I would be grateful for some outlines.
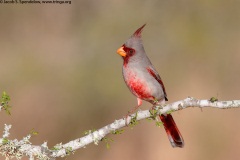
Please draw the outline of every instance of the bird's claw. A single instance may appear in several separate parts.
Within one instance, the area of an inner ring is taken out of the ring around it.
[[[128,117],[130,114],[130,113],[129,111],[127,115],[122,118],[125,119],[125,126],[128,127]]]

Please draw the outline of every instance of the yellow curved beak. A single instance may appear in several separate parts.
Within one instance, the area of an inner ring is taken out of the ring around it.
[[[117,51],[117,53],[123,57],[126,57],[126,53],[123,49],[123,47],[120,47]]]

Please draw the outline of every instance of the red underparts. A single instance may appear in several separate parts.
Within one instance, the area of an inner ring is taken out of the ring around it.
[[[135,95],[141,99],[145,99],[152,98],[151,94],[150,93],[146,84],[142,81],[138,79],[137,80],[135,76],[131,76],[131,79],[127,82],[130,89]]]

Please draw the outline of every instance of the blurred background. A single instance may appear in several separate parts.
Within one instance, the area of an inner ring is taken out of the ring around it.
[[[40,133],[30,140],[37,145],[47,141],[50,147],[61,142],[65,143],[71,140],[81,137],[86,130],[100,128],[122,117],[136,105],[137,101],[125,85],[122,76],[122,59],[115,51],[132,35],[134,31],[145,23],[147,23],[142,36],[146,52],[160,74],[166,87],[169,103],[191,96],[200,99],[208,99],[213,96],[221,100],[230,100],[239,99],[240,82],[240,17],[240,0],[199,0],[195,1],[187,0],[154,0],[150,1],[104,0],[95,1],[91,0],[81,0],[66,4],[0,4],[0,44],[1,48],[0,57],[0,92],[5,91],[11,96],[11,117],[1,112],[0,121],[0,132],[2,132],[5,124],[12,124],[11,137],[20,139],[25,136],[33,129]],[[173,149],[170,144],[163,128],[156,127],[154,122],[142,121],[134,129],[124,128],[125,133],[117,136],[108,136],[115,141],[110,143],[110,149],[106,149],[106,145],[102,142],[97,146],[92,144],[83,149],[77,151],[66,159],[96,159],[100,160],[113,159],[117,160],[128,159],[148,160],[163,159],[194,160],[210,159],[214,160],[237,159],[240,155],[239,149],[240,145],[240,109],[221,110],[208,108],[201,110],[197,108],[190,108],[172,113],[185,141],[185,147]],[[140,109],[148,109],[151,105],[145,102]]]

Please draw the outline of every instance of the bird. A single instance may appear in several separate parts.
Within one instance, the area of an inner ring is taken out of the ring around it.
[[[166,90],[162,80],[155,68],[152,64],[146,53],[144,49],[141,33],[146,24],[137,29],[131,37],[118,49],[117,48],[117,52],[123,59],[122,73],[124,80],[131,93],[137,97],[137,106],[132,110],[134,111],[139,108],[142,104],[143,100],[151,103],[153,106],[165,104],[165,101],[168,101]],[[182,136],[171,114],[162,114],[158,116],[162,122],[166,132],[169,140],[172,147],[176,147],[183,148],[184,146],[184,141]]]

